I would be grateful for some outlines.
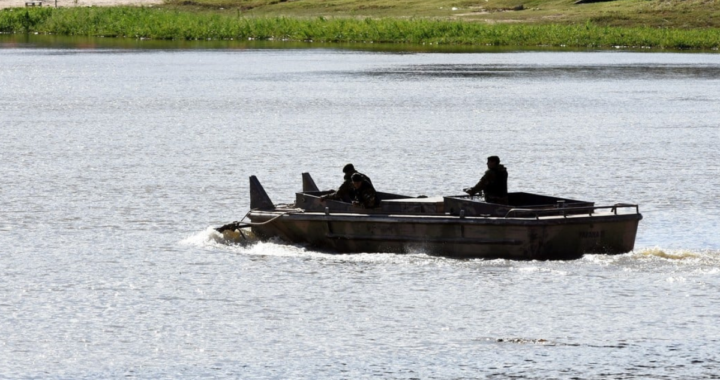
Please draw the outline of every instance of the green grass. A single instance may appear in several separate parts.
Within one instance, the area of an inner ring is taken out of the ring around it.
[[[717,49],[720,44],[720,30],[712,28],[686,30],[648,27],[609,27],[590,22],[574,25],[501,23],[493,24],[423,18],[334,18],[244,17],[241,12],[219,13],[136,7],[117,7],[107,8],[91,7],[87,8],[23,8],[0,10],[0,32],[11,33],[33,32],[77,36],[95,36],[173,40],[238,39],[343,42],[377,42],[382,43],[523,46],[609,47],[615,46],[646,47],[666,49]]]
[[[488,23],[583,24],[589,20],[601,26],[649,26],[653,27],[690,28],[720,27],[720,0],[622,0],[589,4],[575,5],[573,0],[165,0],[168,7],[196,10],[232,11],[239,10],[248,16],[327,17],[418,18],[439,18],[449,20],[480,21]],[[511,9],[522,4],[524,8],[518,12]]]

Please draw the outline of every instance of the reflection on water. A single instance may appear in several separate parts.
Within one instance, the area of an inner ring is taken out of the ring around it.
[[[638,64],[634,65],[617,65],[595,66],[567,65],[558,66],[548,65],[451,65],[423,65],[393,68],[392,70],[382,69],[369,72],[366,75],[389,76],[425,77],[452,78],[468,78],[501,77],[524,79],[556,79],[569,78],[592,79],[655,79],[659,80],[682,79],[720,79],[720,65],[656,65],[650,66]]]
[[[717,203],[720,118],[719,56],[707,54],[566,53],[536,52],[449,54],[314,49],[178,50],[160,47],[151,50],[22,48],[10,46],[13,37],[0,36],[0,70],[0,312],[0,377],[101,378],[509,378],[712,378],[720,367],[720,328],[717,323],[720,282],[720,214]],[[300,172],[310,171],[321,189],[339,186],[342,166],[351,161],[384,191],[411,194],[449,194],[476,183],[487,155],[498,154],[509,169],[511,189],[606,203],[637,202],[643,215],[635,252],[615,256],[591,255],[570,262],[516,262],[504,260],[455,260],[418,253],[337,255],[279,242],[233,242],[209,229],[241,218],[249,207],[247,176],[258,175],[274,202],[289,202],[301,185]]]

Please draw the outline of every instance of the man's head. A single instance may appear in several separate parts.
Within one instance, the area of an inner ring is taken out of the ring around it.
[[[498,156],[491,156],[487,158],[487,167],[490,169],[492,169],[496,167],[500,164],[500,160]]]
[[[343,167],[343,173],[347,174],[351,174],[355,172],[356,172],[354,167],[353,164],[349,163]]]
[[[354,173],[351,178],[353,185],[356,189],[361,187],[360,186],[362,185],[363,179],[362,175],[358,174],[360,173]]]

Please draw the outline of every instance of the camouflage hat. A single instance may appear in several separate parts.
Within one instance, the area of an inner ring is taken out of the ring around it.
[[[355,172],[355,168],[354,168],[353,164],[349,163],[343,167],[343,172],[346,173],[353,173]]]

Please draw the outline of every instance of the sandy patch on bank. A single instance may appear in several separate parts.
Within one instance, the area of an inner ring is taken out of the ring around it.
[[[163,0],[76,0],[57,0],[57,7],[90,6],[106,6],[129,5],[146,5],[162,4]],[[0,8],[25,7],[26,1],[33,1],[31,0],[0,0]],[[53,0],[43,1],[42,7],[48,6],[55,7],[55,1]]]

